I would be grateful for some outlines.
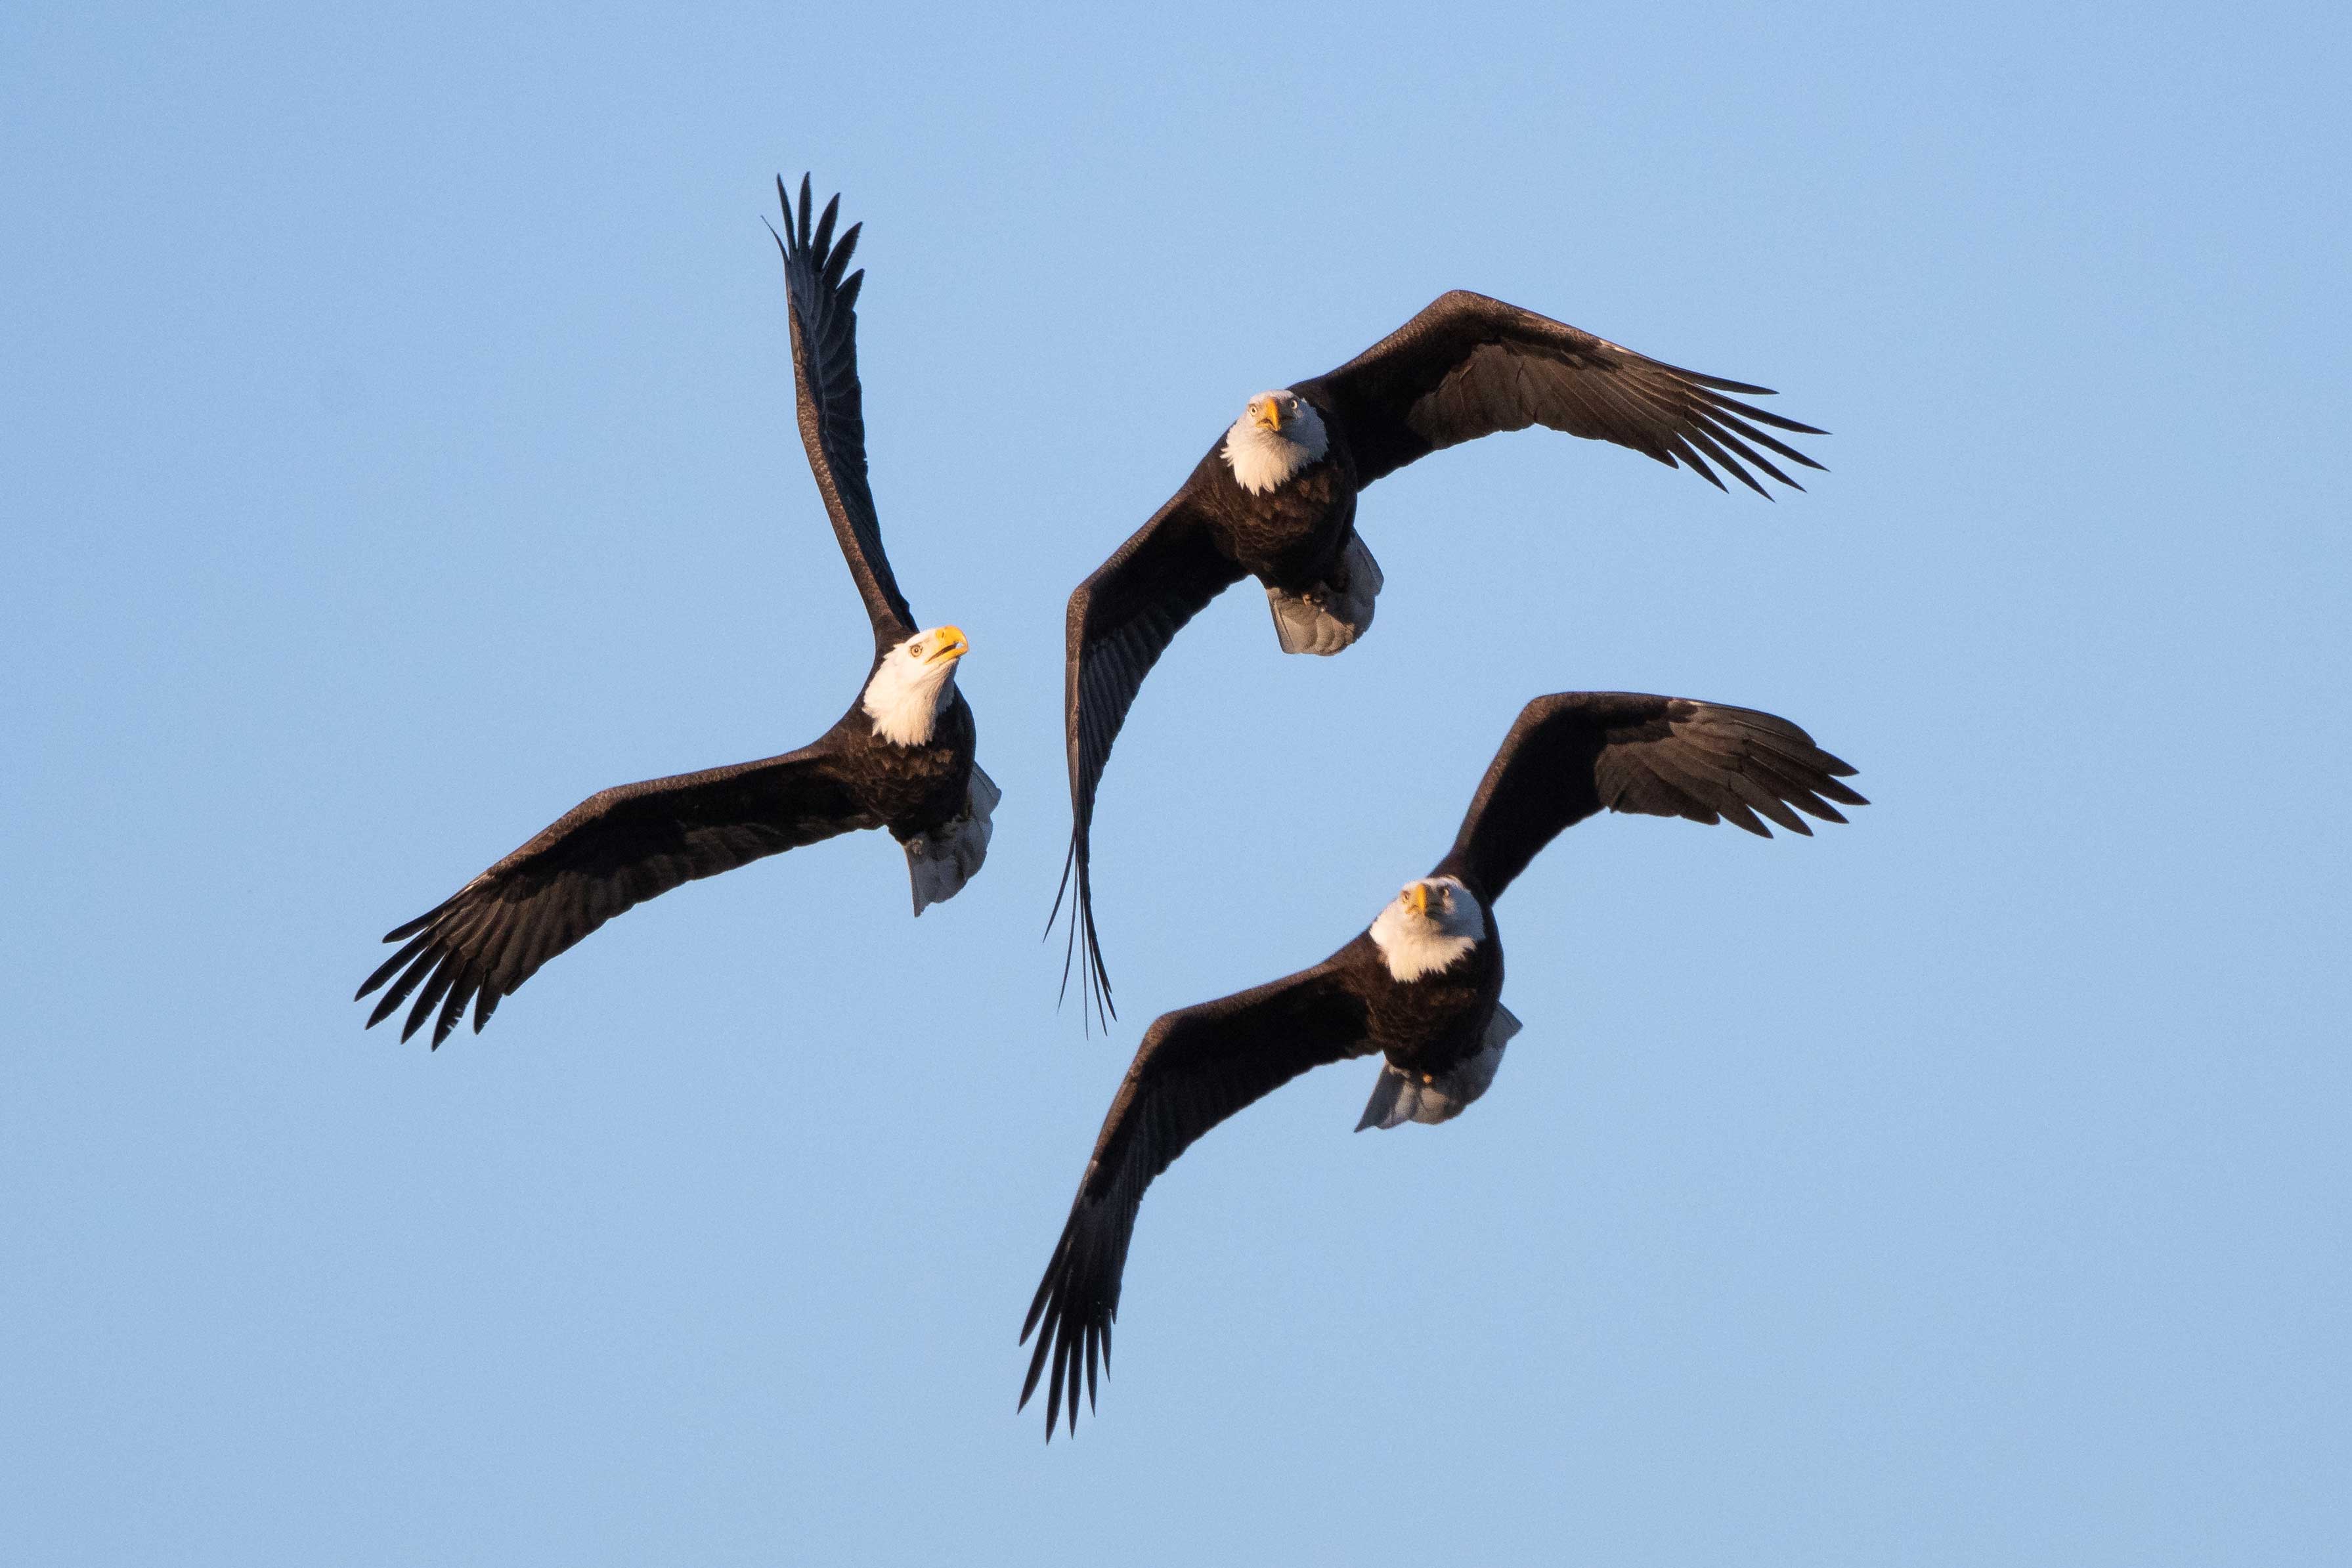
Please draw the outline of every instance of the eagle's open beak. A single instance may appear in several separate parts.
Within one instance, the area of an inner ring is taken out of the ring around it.
[[[926,658],[926,663],[936,663],[945,660],[959,658],[967,653],[970,646],[966,637],[960,628],[950,626],[939,628],[937,645]]]
[[[1425,919],[1428,915],[1429,900],[1429,889],[1426,883],[1418,882],[1406,888],[1402,895],[1404,901],[1415,915]]]
[[[1280,405],[1276,399],[1266,396],[1251,405],[1250,415],[1253,421],[1259,428],[1271,433],[1278,433],[1282,423]]]

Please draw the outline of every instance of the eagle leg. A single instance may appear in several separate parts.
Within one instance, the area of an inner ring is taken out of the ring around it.
[[[1498,1003],[1480,1048],[1442,1075],[1427,1075],[1404,1070],[1386,1060],[1356,1131],[1391,1128],[1411,1121],[1433,1125],[1451,1120],[1486,1091],[1497,1072],[1507,1044],[1523,1027],[1515,1016]]]
[[[1337,655],[1362,637],[1372,623],[1375,600],[1385,581],[1376,561],[1359,537],[1351,533],[1334,582],[1316,583],[1302,594],[1293,595],[1268,584],[1266,591],[1279,644],[1286,654]]]
[[[971,767],[964,812],[933,832],[919,834],[901,841],[908,864],[915,914],[919,917],[927,906],[951,899],[982,866],[992,832],[992,813],[1001,799],[1001,791],[975,762]]]

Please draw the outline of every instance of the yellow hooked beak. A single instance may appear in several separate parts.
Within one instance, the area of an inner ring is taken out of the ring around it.
[[[925,657],[925,663],[937,663],[941,661],[960,658],[967,653],[970,646],[965,635],[959,627],[949,626],[939,628],[934,635],[937,639],[933,647]]]
[[[1407,906],[1415,915],[1425,919],[1428,915],[1430,900],[1430,889],[1426,883],[1417,882],[1403,889],[1402,897]]]
[[[1278,433],[1282,424],[1281,405],[1276,398],[1266,395],[1251,403],[1248,412],[1253,423],[1262,429],[1271,433]]]

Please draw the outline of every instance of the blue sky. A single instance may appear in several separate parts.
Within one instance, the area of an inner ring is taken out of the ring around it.
[[[457,1563],[1057,1561],[2123,1563],[2326,1561],[2352,1552],[2347,1334],[2347,24],[2334,9],[1750,8],[1160,12],[617,12],[30,5],[0,18],[0,489],[5,491],[0,1109],[0,1510],[26,1561]],[[1045,1448],[1013,1337],[1108,1097],[1149,1018],[1318,960],[1440,854],[1511,714],[1542,691],[1659,689],[1783,712],[1858,765],[1873,806],[1810,842],[1617,818],[1563,837],[1501,907],[1519,1037],[1493,1094],[1453,1125],[1352,1137],[1369,1064],[1307,1078],[1198,1145],[1145,1205],[1101,1415]],[[1057,719],[1063,598],[1174,487],[1248,394],[1336,365],[1448,287],[1477,288],[1698,369],[1776,385],[1832,471],[1777,506],[1541,431],[1440,454],[1369,491],[1360,521],[1389,578],[1375,632],[1339,660],[1283,659],[1255,590],[1219,601],[1164,660],[1119,742],[1097,826],[1101,919],[1124,1016],[1108,1042],[1053,1006],[1060,948],[1039,943],[1066,826]],[[769,182],[809,168],[866,227],[861,342],[875,490],[918,616],[964,626],[984,764],[1006,790],[988,868],[962,897],[911,923],[898,851],[870,834],[769,861],[627,914],[436,1055],[358,1026],[376,941],[598,786],[789,749],[832,721],[863,674],[863,623],[796,443]]]

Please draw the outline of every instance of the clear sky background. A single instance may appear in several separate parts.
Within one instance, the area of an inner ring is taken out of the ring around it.
[[[0,15],[0,1519],[21,1563],[2311,1563],[2352,1556],[2347,635],[2347,25],[2339,7],[1711,7],[1348,8],[687,11],[99,7],[23,3]],[[1540,692],[1601,687],[1692,694],[1785,713],[1858,765],[1874,805],[1811,841],[1613,817],[1563,837],[1501,908],[1519,1037],[1492,1094],[1455,1124],[1352,1136],[1370,1063],[1307,1078],[1197,1145],[1145,1204],[1101,1414],[1046,1448],[1014,1337],[1110,1093],[1150,1018],[1316,962],[1438,857],[1517,707]],[[1373,634],[1339,659],[1282,658],[1254,587],[1202,615],[1146,687],[1108,776],[1098,833],[1102,926],[1124,1016],[1107,1042],[1054,1006],[1061,948],[1040,942],[1067,826],[1058,711],[1064,597],[1175,486],[1251,393],[1328,369],[1457,285],[1520,302],[1681,364],[1777,386],[1832,471],[1778,505],[1543,431],[1442,453],[1369,491],[1360,522],[1388,576]],[[788,750],[834,721],[863,676],[865,627],[796,440],[771,179],[807,168],[866,226],[861,344],[875,490],[918,616],[963,625],[983,763],[1006,791],[985,873],[917,923],[896,846],[860,835],[686,889],[614,921],[438,1054],[359,1026],[377,941],[598,786]]]

